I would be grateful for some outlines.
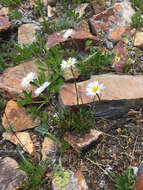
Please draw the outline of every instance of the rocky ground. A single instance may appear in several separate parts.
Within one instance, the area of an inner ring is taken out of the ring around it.
[[[142,163],[143,157],[142,151],[143,141],[143,110],[142,106],[143,98],[143,55],[142,51],[143,43],[143,34],[142,25],[135,27],[132,17],[139,8],[133,5],[133,1],[125,0],[108,0],[74,1],[70,2],[57,0],[33,0],[21,1],[1,0],[0,5],[0,114],[1,119],[0,136],[0,189],[5,190],[80,190],[99,190],[103,189],[108,190],[143,190],[143,167]],[[87,85],[96,80],[98,80],[100,84],[103,83],[105,87],[98,98],[94,99],[86,94]],[[78,61],[77,66],[72,69],[61,72],[61,64],[62,60],[66,60],[70,57],[75,57]],[[31,86],[25,87],[22,85],[22,81],[31,71],[38,76]],[[50,81],[48,88],[40,95],[34,92],[44,81]],[[74,121],[71,119],[74,113]],[[135,23],[139,22],[136,17]],[[67,109],[68,113],[63,111]],[[16,169],[20,166],[20,170]],[[140,17],[140,22],[143,22]]]

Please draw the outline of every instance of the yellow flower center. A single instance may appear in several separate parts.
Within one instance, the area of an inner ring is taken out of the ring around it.
[[[29,83],[32,79],[32,77],[29,77],[27,80]]]
[[[69,66],[72,65],[72,62],[67,62],[68,67]]]
[[[94,93],[99,89],[96,85],[94,88],[93,86],[92,92]]]

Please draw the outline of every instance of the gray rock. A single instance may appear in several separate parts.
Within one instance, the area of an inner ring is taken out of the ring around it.
[[[113,49],[114,45],[113,46],[113,42],[106,40],[106,45],[108,49]]]
[[[135,56],[136,52],[134,51],[130,51],[129,53],[133,58]]]
[[[143,163],[142,163],[139,168],[138,171],[138,176],[141,176],[143,173]]]
[[[12,190],[21,184],[21,183],[25,178],[26,180],[26,173],[24,171],[18,170],[17,171],[18,165],[18,163],[13,159],[9,157],[7,157],[5,158],[0,160],[0,189],[3,190]]]

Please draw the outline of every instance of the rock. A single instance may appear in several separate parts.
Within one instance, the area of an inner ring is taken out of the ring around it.
[[[85,9],[87,8],[89,4],[87,3],[82,3],[78,5],[75,10],[75,14],[79,14],[78,18],[82,18],[85,13]]]
[[[67,81],[71,80],[75,78],[77,79],[78,78],[80,74],[79,75],[78,70],[75,66],[73,69],[73,74],[72,73],[71,69],[69,68],[65,69],[63,75],[63,79],[64,77],[65,81]],[[74,77],[73,75],[74,74]]]
[[[138,177],[135,183],[134,190],[143,190],[143,173],[142,175]]]
[[[44,162],[47,158],[48,157],[52,159],[53,160],[55,160],[55,156],[57,151],[57,143],[55,141],[48,137],[45,137],[43,142],[42,145],[42,152],[41,150],[42,154],[42,159]]]
[[[55,16],[55,7],[51,7],[49,4],[47,7],[47,16],[50,18],[54,16]]]
[[[81,152],[84,150],[85,150],[92,144],[99,140],[99,139],[102,135],[102,132],[98,131],[94,129],[92,129],[91,128],[90,133],[84,134],[77,134],[79,135],[71,134],[67,134],[64,136],[64,140],[68,142],[73,148],[74,149],[78,152],[80,153]]]
[[[72,30],[72,35],[68,38],[66,38],[64,37],[65,33],[69,30],[65,30],[63,31],[54,33],[50,35],[49,35],[47,43],[47,48],[50,48],[54,46],[63,42],[70,41],[74,39],[75,40],[83,40],[90,39],[94,41],[95,42],[99,41],[99,38],[98,38],[94,36],[90,33],[87,32],[83,30]]]
[[[17,188],[15,187],[18,187],[27,177],[26,178],[26,173],[24,171],[16,169],[19,167],[19,166],[17,162],[13,159],[9,157],[5,157],[5,158],[0,160],[0,189],[3,190],[13,190]]]
[[[102,106],[101,107],[105,104],[109,104],[108,106],[112,104],[112,103],[115,104],[119,102],[120,106],[122,101],[123,103],[122,107],[126,103],[133,106],[137,106],[137,103],[142,105],[143,91],[143,84],[142,86],[143,81],[143,77],[141,76],[120,75],[112,74],[103,74],[105,75],[100,75],[94,76],[89,80],[77,83],[78,92],[79,96],[79,104],[85,104],[90,103],[95,101],[94,97],[87,96],[86,91],[86,89],[88,85],[91,81],[98,80],[100,85],[100,83],[104,83],[104,85],[106,88],[102,90],[100,95],[101,99],[101,101],[100,102],[96,101],[96,107],[98,104]],[[68,84],[61,87],[59,94],[60,94],[59,99],[61,105],[64,106],[73,106],[77,105],[77,98],[74,84]]]
[[[33,91],[37,88],[33,85],[30,85],[32,86],[26,88],[21,85],[22,80],[29,72],[33,72],[37,74],[40,72],[36,63],[35,64],[36,60],[32,59],[34,60],[24,62],[20,64],[17,66],[10,68],[6,69],[3,73],[0,78],[0,83],[1,95],[2,93],[3,97],[14,98],[22,98],[24,97],[23,92],[23,90],[26,90],[28,92]],[[47,78],[48,76],[48,71],[46,74]],[[34,92],[32,96],[34,99]]]
[[[113,49],[114,45],[113,46],[113,42],[106,40],[105,42],[108,49]]]
[[[34,24],[30,23],[31,24],[24,24],[18,28],[18,44],[23,45],[23,44],[28,45],[32,44],[36,39],[35,33],[36,35],[36,30],[40,30],[39,26],[38,26]]]
[[[81,172],[79,171],[78,171],[75,173],[71,172],[73,171],[67,170],[62,169],[60,172],[55,175],[53,180],[52,182],[52,186],[53,190],[63,190],[61,189],[68,190],[88,190],[88,187],[84,178]]]
[[[134,45],[134,46],[141,47],[143,47],[143,32],[138,32],[135,34]]]
[[[8,7],[4,7],[0,9],[0,16],[4,16],[8,15],[9,11],[9,8]]]
[[[87,32],[90,32],[89,25],[87,21],[86,20],[82,20],[80,25],[79,30],[83,30]]]
[[[91,25],[92,31],[93,33],[97,33],[103,31],[110,33],[118,27],[128,27],[130,26],[131,18],[132,16],[135,12],[130,3],[131,2],[125,1],[121,2],[123,3],[115,3],[113,7],[109,8],[106,10],[98,14],[93,16],[93,17],[89,19]]]
[[[138,167],[136,166],[131,166],[132,167],[129,167],[133,169],[133,173],[136,177],[138,172]]]
[[[11,24],[7,18],[3,16],[0,16],[0,32],[4,30],[7,30],[11,25]]]
[[[108,38],[110,40],[114,41],[114,42],[118,41],[122,39],[122,35],[124,34],[125,35],[130,35],[130,29],[127,27],[117,27],[116,29],[109,33]]]
[[[9,141],[16,145],[20,144],[24,150],[30,154],[30,155],[34,155],[35,153],[35,148],[33,143],[28,132],[17,132],[14,134],[15,133],[5,132],[4,131],[3,135],[2,135],[4,139]]]
[[[6,106],[5,111],[5,112],[2,119],[2,124],[5,129],[7,129],[11,130],[13,129],[15,131],[22,131],[28,129],[30,129],[36,127],[40,124],[40,119],[39,121],[38,117],[35,119],[34,119],[30,116],[31,115],[27,113],[24,107],[22,107],[18,106],[17,102],[16,102],[12,100],[8,101],[8,102]],[[13,128],[11,129],[10,129],[10,125]]]
[[[94,13],[95,15],[101,13],[99,12],[103,12],[105,9],[105,5],[106,5],[104,0],[101,0],[101,3],[100,4],[95,0],[92,2],[92,6],[94,10]]]
[[[142,175],[143,173],[143,162],[139,167],[138,172],[138,176]]]
[[[114,51],[114,56],[113,67],[114,67],[116,71],[118,71],[122,72],[124,68],[127,64],[128,50],[125,45],[122,41],[119,41],[117,45],[115,46]]]

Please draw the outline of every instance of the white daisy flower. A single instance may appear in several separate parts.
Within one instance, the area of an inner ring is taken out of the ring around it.
[[[21,84],[23,87],[27,87],[30,86],[30,82],[33,82],[37,77],[36,78],[36,73],[32,72],[31,72],[29,73],[28,73],[26,77],[24,77],[21,83]]]
[[[98,83],[98,81],[94,81],[90,83],[89,84],[87,88],[86,87],[87,95],[88,96],[95,96],[96,94],[100,94],[100,91],[105,88],[103,83],[101,84]]]
[[[34,91],[35,96],[39,96],[39,94],[41,94],[50,84],[50,82],[46,81],[48,82],[45,82],[38,88]]]
[[[77,62],[78,61],[74,58],[72,58],[70,57],[67,61],[63,60],[61,66],[62,71],[63,70],[69,68],[74,67]]]
[[[70,29],[66,30],[67,31],[63,34],[63,38],[68,39],[70,37],[72,37],[73,29]]]

